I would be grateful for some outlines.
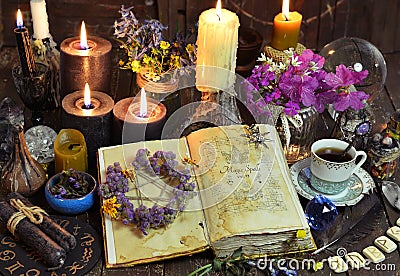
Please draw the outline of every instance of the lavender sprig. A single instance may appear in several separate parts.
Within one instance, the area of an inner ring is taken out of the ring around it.
[[[139,149],[132,164],[136,171],[141,170],[153,176],[158,176],[173,183],[177,180],[178,184],[173,189],[173,196],[165,206],[161,206],[156,203],[151,207],[147,207],[142,203],[136,208],[125,195],[129,190],[128,174],[123,170],[118,162],[107,167],[106,172],[107,175],[105,183],[99,184],[99,194],[106,200],[110,200],[111,204],[110,208],[104,211],[106,213],[110,210],[112,216],[122,220],[124,224],[135,223],[145,236],[148,234],[149,229],[154,229],[167,226],[172,223],[179,213],[185,210],[187,200],[194,196],[195,183],[191,181],[190,169],[177,170],[179,164],[176,160],[176,154],[170,151],[156,151],[152,156],[148,149]]]

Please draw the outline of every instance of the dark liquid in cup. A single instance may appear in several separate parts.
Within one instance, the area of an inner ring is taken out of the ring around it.
[[[335,162],[340,163],[347,162],[352,160],[352,156],[348,152],[344,155],[343,156],[343,151],[342,149],[332,148],[321,148],[315,152],[320,158],[331,162]]]

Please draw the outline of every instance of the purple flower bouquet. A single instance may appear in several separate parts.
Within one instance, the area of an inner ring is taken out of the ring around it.
[[[303,51],[301,55],[295,53],[291,50],[285,51],[287,58],[285,63],[275,63],[272,59],[268,58],[263,54],[259,60],[263,63],[255,67],[252,72],[251,76],[247,78],[247,106],[257,113],[265,113],[264,107],[268,104],[280,106],[284,107],[284,112],[289,116],[293,116],[297,114],[301,108],[308,107],[314,107],[319,113],[323,112],[327,105],[332,104],[336,111],[341,112],[351,108],[358,110],[363,108],[369,96],[365,92],[351,89],[352,85],[361,84],[368,74],[367,70],[357,72],[352,68],[340,65],[336,68],[336,72],[326,72],[323,67],[325,61],[324,57],[314,53],[310,50]]]

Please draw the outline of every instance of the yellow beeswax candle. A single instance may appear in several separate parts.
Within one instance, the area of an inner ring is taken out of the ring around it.
[[[196,85],[200,91],[213,91],[226,90],[234,84],[235,78],[236,55],[238,44],[238,36],[239,20],[236,14],[228,10],[220,8],[220,1],[216,7],[202,12],[199,18],[199,23],[197,43]]]
[[[82,171],[86,172],[88,167],[87,160],[87,152],[86,143],[83,135],[80,131],[73,129],[62,129],[57,136],[54,143],[55,163],[55,173],[72,168],[78,171]]]
[[[283,0],[282,12],[276,15],[274,19],[272,39],[270,44],[274,48],[278,50],[285,50],[291,48],[296,49],[302,19],[302,15],[296,11],[292,12],[289,12],[289,0]]]

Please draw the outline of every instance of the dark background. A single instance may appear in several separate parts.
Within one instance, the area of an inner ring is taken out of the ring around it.
[[[355,36],[369,41],[377,47],[384,53],[391,53],[400,50],[400,0],[290,0],[290,10],[300,12],[303,16],[300,41],[308,48],[318,51],[329,42],[338,38]],[[50,28],[51,33],[58,44],[67,37],[78,35],[81,20],[85,20],[89,34],[102,36],[112,40],[113,22],[120,17],[118,11],[122,3],[126,7],[135,6],[135,12],[139,19],[158,18],[165,24],[169,26],[169,32],[174,33],[178,30],[182,30],[195,24],[201,11],[216,6],[217,0],[119,0],[47,0],[47,11],[49,16]],[[222,7],[236,12],[239,16],[241,25],[254,28],[260,32],[264,38],[265,42],[268,42],[272,33],[272,24],[274,16],[281,11],[281,0],[222,0]],[[16,11],[19,7],[23,12],[24,20],[31,31],[29,0],[3,0],[1,5],[4,29],[3,28],[4,45],[15,45],[13,30],[15,25]]]

